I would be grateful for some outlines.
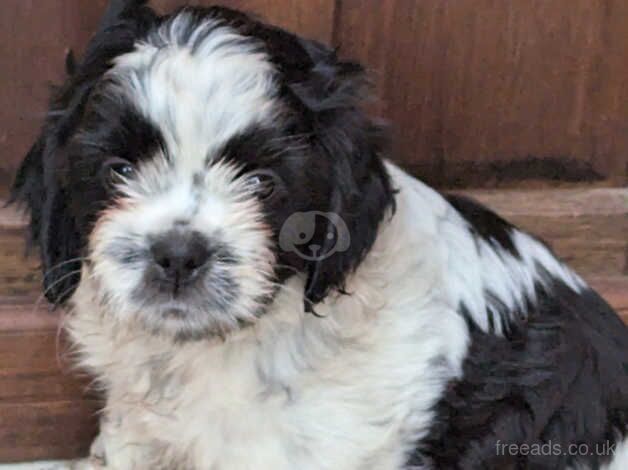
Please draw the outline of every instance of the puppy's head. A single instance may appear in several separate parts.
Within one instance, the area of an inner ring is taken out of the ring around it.
[[[83,58],[54,99],[42,132],[21,166],[14,185],[14,200],[25,202],[31,213],[31,238],[40,248],[46,296],[57,304],[70,299],[80,282],[89,282],[91,294],[111,320],[141,322],[149,331],[185,338],[225,333],[262,315],[277,289],[292,274],[305,278],[304,304],[308,310],[334,289],[341,289],[346,276],[358,264],[375,239],[377,227],[393,197],[380,157],[382,142],[380,130],[360,111],[365,82],[361,67],[340,60],[326,47],[261,23],[235,11],[219,8],[188,8],[160,18],[141,1],[113,1]]]

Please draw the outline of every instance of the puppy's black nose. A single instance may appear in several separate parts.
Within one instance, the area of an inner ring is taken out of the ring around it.
[[[156,238],[151,247],[151,252],[154,262],[161,270],[165,281],[172,283],[175,292],[184,284],[192,279],[209,261],[211,254],[207,238],[197,231],[187,231],[173,230]]]

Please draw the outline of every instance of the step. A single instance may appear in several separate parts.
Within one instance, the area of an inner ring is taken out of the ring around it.
[[[11,208],[0,208],[0,462],[46,459],[67,459],[85,454],[97,428],[98,396],[84,393],[90,380],[74,374],[67,360],[65,342],[57,329],[62,311],[51,312],[41,298],[39,269],[35,257],[24,258],[24,219]],[[559,256],[566,260],[580,272],[586,280],[608,300],[628,323],[628,273],[627,269],[628,190],[616,188],[598,189],[465,191],[521,227],[545,239],[551,244]]]
[[[585,277],[602,276],[617,276],[628,275],[628,188],[593,188],[588,189],[532,190],[477,190],[464,192],[491,208],[516,225],[548,242],[560,258]]]

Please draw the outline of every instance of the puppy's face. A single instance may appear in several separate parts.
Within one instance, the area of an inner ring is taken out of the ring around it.
[[[32,236],[40,245],[44,268],[44,283],[48,297],[57,303],[68,299],[81,281],[111,321],[141,323],[149,332],[187,338],[227,333],[262,316],[286,277],[301,274],[306,280],[304,299],[306,310],[340,285],[349,271],[355,268],[373,241],[378,224],[392,199],[387,178],[379,159],[380,141],[377,129],[358,109],[361,70],[353,64],[339,62],[329,50],[225,9],[189,9],[161,19],[135,1],[126,6],[110,9],[85,58],[58,95],[41,136],[27,157],[17,177],[14,195],[30,205]],[[322,213],[330,224],[309,228],[308,242],[327,256],[304,256],[284,239],[295,218],[311,218]]]

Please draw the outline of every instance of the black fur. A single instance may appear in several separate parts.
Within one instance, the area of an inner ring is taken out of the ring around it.
[[[592,454],[603,453],[605,443],[615,443],[627,434],[626,423],[628,419],[628,330],[611,308],[592,290],[577,293],[558,279],[553,279],[546,288],[537,284],[538,301],[531,305],[525,322],[513,330],[510,338],[488,334],[471,325],[472,344],[465,363],[463,379],[451,384],[436,409],[436,420],[428,438],[421,442],[408,464],[410,468],[429,461],[437,468],[456,469],[496,468],[501,469],[564,469],[576,462],[585,463],[595,469],[613,455],[589,455],[576,458],[569,455],[571,444],[587,444]],[[498,447],[499,443],[534,446],[547,445],[542,455],[512,455],[502,447]],[[555,446],[551,451],[548,442]]]
[[[628,330],[621,320],[597,293],[589,289],[579,293],[537,266],[546,281],[536,285],[536,299],[527,299],[525,312],[512,312],[487,290],[486,295],[494,313],[487,312],[490,332],[484,333],[473,320],[464,304],[460,305],[460,313],[467,321],[471,335],[471,347],[464,364],[463,379],[452,383],[436,408],[436,420],[428,438],[421,442],[407,465],[412,469],[428,463],[438,468],[465,469],[485,468],[514,469],[563,469],[581,462],[595,469],[613,455],[569,456],[570,445],[586,444],[593,454],[607,450],[603,445],[616,443],[628,434],[626,423],[628,416]],[[471,235],[521,258],[512,238],[515,227],[482,205],[466,197],[447,195],[447,199],[469,224]],[[512,455],[502,445],[528,446],[527,452]],[[500,321],[504,336],[494,336],[494,321]]]
[[[512,237],[515,227],[494,212],[472,199],[461,195],[447,194],[443,195],[447,200],[466,221],[468,224],[470,236],[476,241],[476,249],[480,255],[478,241],[480,239],[486,242],[491,246],[505,251],[520,260],[520,255]],[[513,329],[519,326],[518,321],[526,316],[525,312],[514,312],[493,293],[488,288],[484,293],[488,307],[486,314],[490,333],[501,332],[508,337]],[[478,326],[468,311],[466,305],[462,304],[459,310],[472,329]]]
[[[303,44],[315,64],[307,81],[291,84],[291,90],[305,107],[304,115],[310,123],[316,153],[325,153],[332,166],[324,174],[329,178],[330,190],[326,211],[338,214],[347,224],[351,238],[350,248],[322,261],[309,263],[306,296],[314,304],[323,299],[333,287],[342,289],[345,276],[355,269],[375,240],[378,226],[387,210],[393,206],[393,192],[381,159],[386,148],[381,129],[368,119],[360,107],[365,80],[363,70],[355,64],[338,62],[334,53],[315,43]],[[326,241],[321,241],[324,250]]]
[[[517,258],[520,257],[512,239],[513,225],[508,222],[496,214],[472,199],[458,195],[449,194],[445,196],[448,201],[469,224],[471,235],[474,237],[480,237],[492,245],[497,244],[497,246],[507,251]]]

